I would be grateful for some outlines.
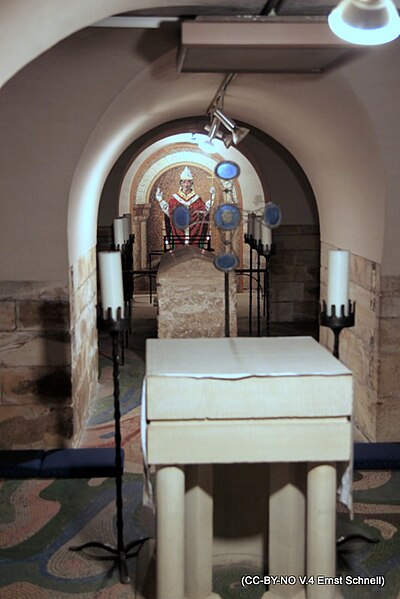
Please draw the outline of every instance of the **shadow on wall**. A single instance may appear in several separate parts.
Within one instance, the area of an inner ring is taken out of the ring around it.
[[[0,449],[37,447],[44,448],[64,446],[72,436],[71,382],[70,354],[71,340],[69,330],[69,303],[65,301],[31,300],[22,299],[16,302],[15,329],[9,333],[7,355],[2,365],[3,377],[2,402],[3,413],[0,423]]]

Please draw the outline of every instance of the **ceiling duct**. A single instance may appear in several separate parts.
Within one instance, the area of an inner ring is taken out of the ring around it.
[[[322,73],[351,59],[365,51],[339,39],[330,30],[326,20],[285,20],[268,17],[258,17],[218,18],[206,17],[182,23],[180,48],[177,67],[180,72],[214,72],[283,73]]]

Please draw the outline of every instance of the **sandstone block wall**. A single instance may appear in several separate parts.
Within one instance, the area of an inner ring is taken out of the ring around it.
[[[71,333],[71,375],[73,406],[73,444],[77,443],[88,413],[90,403],[96,399],[98,384],[98,343],[96,319],[97,287],[96,262],[96,248],[94,247],[86,255],[82,257],[70,269]]]
[[[283,225],[272,231],[272,240],[276,247],[276,254],[270,258],[270,316],[271,322],[279,323],[300,322],[316,322],[318,318],[319,284],[320,268],[320,247],[319,228],[315,225]],[[244,243],[244,267],[249,268],[249,246]],[[243,289],[249,289],[249,277],[243,277]],[[253,251],[253,269],[257,264],[256,253]],[[260,265],[263,269],[266,261],[261,257]],[[253,280],[253,293],[256,293],[256,282]]]
[[[186,246],[163,255],[161,259],[157,275],[158,319],[158,338],[178,338],[225,337],[225,306],[224,273],[216,269],[213,263],[214,255],[193,246]],[[230,273],[230,288],[229,309],[230,315],[230,336],[237,336],[236,293],[236,286],[235,275]]]
[[[376,435],[379,440],[386,441],[400,441],[400,320],[400,277],[388,276],[382,276],[380,282],[379,313],[379,357],[377,366],[378,392]]]
[[[271,322],[298,322],[315,321],[318,317],[320,256],[320,247],[319,228],[314,225],[282,225],[272,233],[273,241],[276,246],[276,254],[270,259],[271,269],[270,281],[271,285]]]
[[[11,282],[1,281],[0,286],[0,449],[37,448],[52,448],[68,443],[72,435],[71,366],[68,287],[56,282],[25,281]]]
[[[362,257],[351,255],[350,262],[350,298],[356,302],[356,315],[354,327],[343,330],[340,336],[339,351],[340,360],[352,370],[354,375],[354,419],[358,428],[367,439],[374,441],[400,441],[399,423],[400,413],[400,277],[392,277],[382,276],[380,265]],[[335,248],[326,244],[321,244],[321,299],[326,299],[328,270],[328,251]],[[320,342],[331,349],[333,345],[333,333],[325,327],[320,327]]]

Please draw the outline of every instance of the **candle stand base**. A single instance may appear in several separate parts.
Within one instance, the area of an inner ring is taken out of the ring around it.
[[[121,317],[121,308],[118,308],[116,319],[112,318],[110,307],[105,319],[101,306],[98,306],[97,329],[110,333],[112,341],[113,379],[114,387],[114,413],[115,435],[115,466],[116,474],[115,478],[116,500],[117,532],[117,543],[115,547],[111,545],[94,541],[78,546],[69,547],[70,551],[79,551],[89,548],[102,549],[113,555],[109,559],[114,559],[119,568],[120,582],[125,584],[130,582],[127,561],[130,557],[137,557],[143,543],[151,537],[138,539],[124,546],[123,523],[123,508],[122,485],[123,467],[122,462],[119,395],[120,396],[119,376],[120,354],[120,337],[127,332],[129,325],[129,317]],[[92,555],[92,559],[108,559],[97,555]],[[134,549],[137,550],[132,553],[128,553]]]
[[[336,309],[334,305],[331,306],[331,315],[328,315],[327,306],[325,301],[323,301],[320,313],[320,325],[328,327],[331,329],[334,335],[334,344],[333,355],[339,359],[339,337],[342,329],[354,326],[355,320],[355,302],[349,301],[347,313],[345,315],[345,307],[342,303],[340,310],[340,315],[336,315]]]

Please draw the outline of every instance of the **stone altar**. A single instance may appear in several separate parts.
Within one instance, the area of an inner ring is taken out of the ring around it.
[[[164,254],[161,259],[157,275],[158,319],[158,338],[182,338],[225,337],[225,307],[224,274],[213,265],[214,253],[196,247],[187,245],[170,251]],[[229,311],[230,315],[230,336],[237,336],[237,308],[235,275],[230,273]]]

